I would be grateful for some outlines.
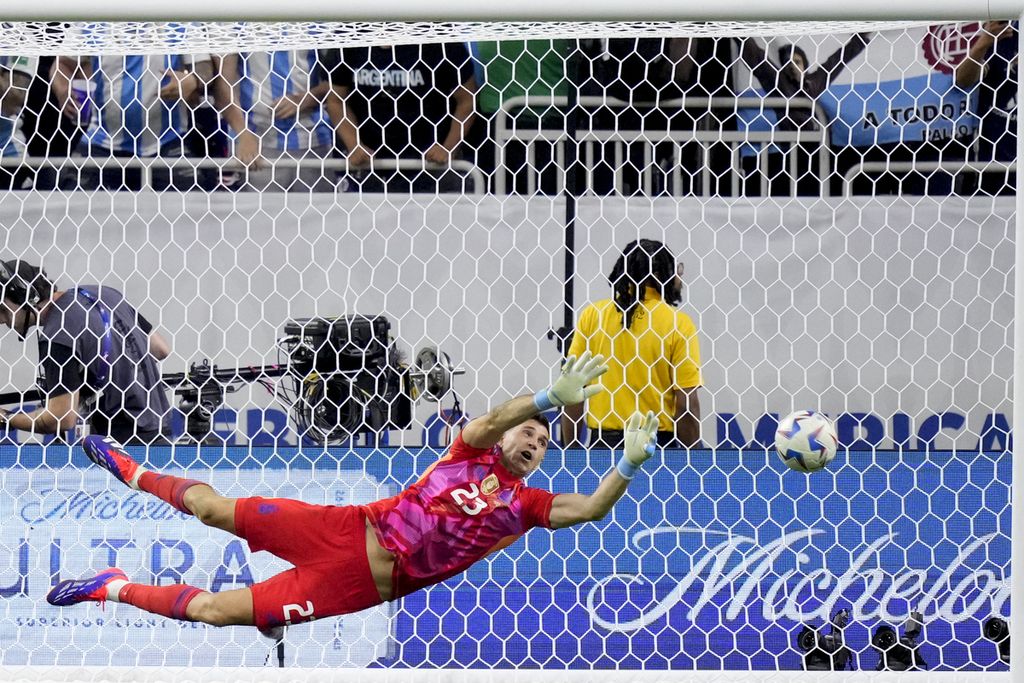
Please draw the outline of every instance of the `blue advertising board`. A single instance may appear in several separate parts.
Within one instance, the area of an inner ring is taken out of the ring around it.
[[[840,445],[850,450],[930,450],[956,447],[982,451],[996,451],[1011,448],[1009,414],[977,405],[974,410],[963,412],[951,409],[939,412],[923,411],[914,415],[898,411],[888,414],[857,408],[829,415],[835,424]],[[276,448],[285,453],[294,451],[300,439],[292,428],[287,413],[277,408],[251,408],[242,410],[224,406],[213,413],[211,437],[224,447],[245,446],[257,449]],[[779,420],[779,413],[740,416],[733,412],[721,411],[708,416],[715,426],[704,434],[705,443],[719,449],[771,448]],[[388,448],[392,435],[399,435],[405,448],[440,448],[448,440],[451,430],[452,411],[446,409],[429,416],[419,431],[393,432],[357,436],[357,445],[365,445],[369,437],[379,446]],[[172,408],[169,435],[174,441],[184,436],[184,415],[178,410]],[[0,446],[19,444],[23,437],[31,445],[35,437],[11,430]],[[561,433],[557,410],[547,414],[552,424],[554,442],[561,442]],[[27,403],[20,409],[29,412],[39,406]],[[459,418],[467,422],[473,415],[460,411]],[[44,445],[54,440],[52,435],[42,436]],[[585,425],[580,436],[585,438],[587,433]]]
[[[809,476],[787,470],[773,452],[720,450],[660,453],[606,519],[572,529],[537,531],[454,579],[368,613],[294,627],[288,638],[289,662],[309,666],[714,669],[799,669],[802,657],[793,640],[803,624],[824,624],[836,609],[849,608],[852,619],[845,635],[859,669],[873,669],[878,658],[869,643],[871,631],[884,622],[900,629],[912,608],[924,613],[923,656],[933,669],[1001,669],[995,647],[980,634],[984,620],[1009,609],[1010,454],[1003,452],[844,452],[825,470]],[[214,590],[240,587],[287,567],[183,515],[150,504],[95,471],[76,447],[0,447],[0,498],[5,520],[0,542],[0,663],[258,665],[268,648],[249,628],[217,629],[150,619],[130,606],[119,605],[106,615],[93,605],[56,610],[42,600],[52,582],[117,560],[155,584],[180,580]],[[360,503],[393,493],[417,478],[438,456],[437,450],[217,448],[150,448],[148,464],[211,481],[228,495],[280,495],[327,503]],[[529,483],[558,492],[593,490],[613,463],[610,452],[552,451]],[[138,625],[94,637],[83,621],[103,619]]]

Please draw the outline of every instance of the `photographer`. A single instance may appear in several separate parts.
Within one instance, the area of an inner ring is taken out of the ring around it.
[[[913,610],[904,626],[904,633],[902,637],[898,637],[895,628],[884,623],[878,627],[871,639],[871,646],[879,652],[879,660],[875,671],[926,671],[928,666],[920,652],[917,640],[922,634],[924,626],[922,613]]]
[[[0,411],[0,426],[42,434],[61,434],[77,428],[80,420],[87,420],[92,433],[113,437],[122,443],[150,444],[163,442],[164,422],[171,409],[157,364],[170,353],[170,346],[115,288],[85,284],[61,292],[40,268],[19,260],[0,262],[0,323],[12,328],[23,342],[32,326],[38,326],[40,388],[45,395],[44,406],[30,413]]]
[[[854,670],[853,653],[845,646],[843,638],[843,630],[849,621],[849,610],[844,608],[834,614],[831,621],[831,632],[827,635],[819,632],[817,628],[806,625],[802,628],[797,637],[797,645],[804,653],[804,669],[808,671],[823,671]]]

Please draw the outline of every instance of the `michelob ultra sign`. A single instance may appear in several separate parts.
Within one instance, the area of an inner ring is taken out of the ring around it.
[[[572,529],[538,530],[469,570],[465,575],[366,613],[292,627],[286,637],[286,661],[304,666],[489,667],[798,669],[802,661],[794,639],[803,624],[822,625],[839,608],[851,611],[845,636],[859,669],[873,669],[878,659],[868,640],[880,623],[900,628],[912,609],[925,615],[920,651],[933,669],[1000,669],[996,647],[982,637],[982,623],[992,615],[1009,615],[1010,454],[1001,452],[841,452],[827,469],[809,476],[789,471],[771,451],[659,452],[606,520]],[[152,583],[186,582],[215,592],[249,585],[288,567],[265,553],[251,554],[244,543],[116,483],[90,465],[78,448],[0,448],[0,505],[6,520],[0,532],[0,664],[260,666],[272,644],[248,628],[216,629],[151,617],[129,606],[51,608],[42,598],[53,582],[117,563],[137,580]],[[174,447],[149,449],[149,464],[209,481],[227,495],[287,496],[324,504],[359,504],[392,494],[416,479],[440,454],[436,449],[323,450]],[[609,451],[551,451],[529,484],[560,492],[593,490],[614,461]]]

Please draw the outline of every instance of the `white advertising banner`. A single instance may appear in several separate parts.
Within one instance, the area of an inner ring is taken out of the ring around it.
[[[843,200],[649,199],[581,199],[576,218],[575,308],[612,294],[606,278],[625,243],[640,236],[664,240],[686,266],[683,308],[698,324],[703,360],[703,437],[706,445],[746,446],[773,429],[771,415],[804,408],[820,409],[838,420],[841,440],[885,448],[1006,447],[1012,376],[1013,199],[913,198]],[[9,193],[0,197],[0,220],[8,227],[1,255],[42,262],[59,286],[97,282],[119,287],[172,342],[173,352],[162,369],[172,373],[204,358],[225,368],[278,362],[274,344],[288,318],[352,313],[388,315],[400,347],[410,355],[425,344],[437,344],[468,372],[454,381],[468,414],[477,415],[511,395],[534,391],[550,382],[560,354],[546,334],[562,322],[564,203],[550,198],[318,195],[72,193],[63,195]],[[237,442],[295,442],[280,405],[255,384],[229,397],[231,410],[221,413],[216,427]],[[8,334],[0,344],[0,375],[7,374],[10,389],[28,389],[34,381],[36,349]],[[431,422],[434,406],[419,404],[415,429],[393,434],[390,443],[414,445],[438,436],[422,426]]]
[[[0,548],[10,549],[9,561],[0,566],[0,595],[5,627],[0,633],[0,664],[68,664],[130,666],[213,664],[225,666],[277,666],[274,643],[251,627],[217,628],[148,615],[129,605],[89,604],[58,610],[45,603],[45,595],[57,580],[87,577],[114,565],[124,570],[131,580],[145,584],[187,583],[215,592],[243,588],[292,567],[266,552],[252,554],[244,541],[206,526],[145,493],[112,487],[111,475],[100,469],[0,467],[0,506],[5,522],[0,529]],[[395,493],[364,474],[341,470],[203,469],[188,471],[166,469],[166,473],[202,478],[226,496],[237,497],[254,495],[291,497],[318,504],[364,504]],[[356,614],[288,628],[288,666],[364,666],[388,654],[392,606],[385,605]]]

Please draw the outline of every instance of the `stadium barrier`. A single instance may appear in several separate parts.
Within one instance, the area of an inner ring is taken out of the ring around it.
[[[794,638],[802,625],[826,625],[834,611],[846,607],[852,615],[843,637],[859,669],[875,668],[871,634],[881,623],[900,627],[914,609],[925,616],[919,650],[934,671],[1002,670],[995,645],[982,636],[982,623],[992,615],[1005,615],[1009,602],[1010,460],[1007,452],[840,452],[830,467],[810,477],[789,471],[773,451],[681,451],[663,450],[605,521],[557,531],[537,530],[457,578],[368,612],[291,627],[286,637],[286,666],[340,666],[528,668],[798,670],[803,660]],[[149,497],[123,487],[88,461],[78,447],[0,446],[0,501],[11,517],[0,533],[14,555],[0,565],[0,595],[12,627],[0,635],[0,665],[260,667],[271,644],[253,629],[172,622],[123,605],[51,609],[42,598],[56,581],[116,564],[137,580],[153,584],[183,581],[213,591],[244,587],[288,566]],[[222,448],[175,446],[130,449],[151,467],[203,479],[228,496],[284,496],[322,504],[361,504],[396,493],[436,461],[439,450],[367,449]],[[611,452],[552,450],[529,484],[560,492],[591,490],[612,465]]]
[[[600,145],[611,144],[615,194],[626,194],[623,182],[623,164],[630,147],[639,146],[642,162],[640,171],[643,194],[653,194],[655,177],[661,172],[672,194],[679,194],[684,170],[682,163],[674,163],[667,173],[655,166],[656,148],[668,142],[674,147],[671,159],[682,160],[684,144],[695,143],[700,147],[691,175],[699,175],[698,191],[689,193],[704,197],[721,196],[722,192],[712,183],[713,170],[709,161],[713,148],[727,146],[730,157],[729,195],[739,195],[743,170],[739,162],[744,152],[761,156],[756,150],[767,151],[770,144],[789,145],[784,153],[786,164],[795,169],[795,144],[812,146],[821,177],[828,177],[831,160],[825,114],[808,98],[754,97],[690,97],[653,103],[629,102],[610,97],[582,96],[576,99],[577,112],[602,110],[623,113],[638,109],[657,108],[664,114],[683,110],[695,118],[693,129],[633,130],[610,126],[605,130],[581,126],[576,132],[585,179],[580,194],[594,194],[594,172],[601,161],[595,148]],[[515,114],[525,109],[536,111],[560,111],[564,117],[569,104],[568,97],[516,96],[505,101],[495,116],[495,143],[499,151],[495,187],[497,195],[509,192],[507,153],[510,142],[526,145],[527,170],[526,194],[536,193],[542,168],[537,164],[537,148],[540,141],[552,145],[557,166],[556,192],[564,191],[566,166],[566,145],[570,137],[563,120],[549,125],[541,118],[538,125],[517,125]],[[723,130],[719,119],[712,113],[729,116],[745,110],[753,121],[774,108],[811,111],[818,125],[815,129],[797,131],[753,130]],[[769,177],[762,173],[760,192],[767,195]],[[827,184],[823,184],[823,196],[828,196]],[[794,171],[788,178],[798,178]],[[795,194],[796,183],[790,183]]]
[[[884,175],[905,176],[909,174],[929,175],[937,172],[952,175],[969,174],[982,175],[988,173],[1003,175],[1016,172],[1016,162],[985,161],[981,162],[938,162],[932,161],[902,162],[877,161],[879,162],[859,162],[844,173],[842,197],[853,197],[853,183],[858,177],[872,175]]]
[[[81,156],[59,157],[27,157],[0,157],[0,167],[8,169],[33,168],[59,171],[74,169],[106,168],[143,169],[143,187],[152,186],[152,175],[155,170],[194,170],[217,169],[242,172],[246,168],[234,158],[189,157],[185,156],[163,157],[101,157]],[[484,175],[474,163],[464,160],[454,159],[448,164],[437,164],[417,159],[373,159],[369,166],[351,167],[345,158],[309,159],[280,158],[276,159],[264,159],[263,163],[270,167],[294,169],[321,169],[325,172],[337,172],[345,174],[357,171],[437,171],[454,170],[472,181],[472,187],[461,194],[480,195],[486,191],[487,185]]]

